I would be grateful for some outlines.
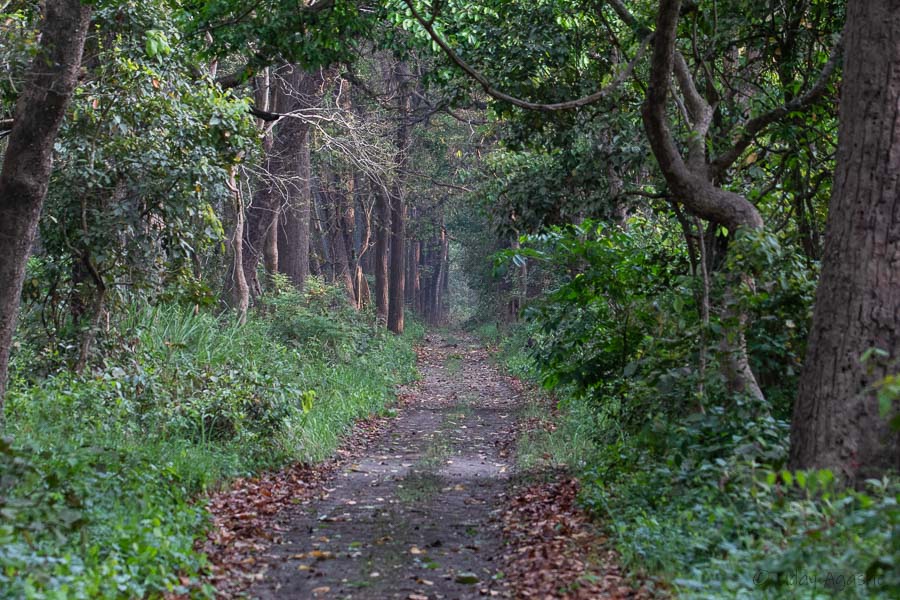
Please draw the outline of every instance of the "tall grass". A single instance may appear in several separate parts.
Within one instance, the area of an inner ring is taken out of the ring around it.
[[[294,461],[318,461],[332,453],[355,419],[384,410],[393,399],[395,386],[415,377],[412,341],[422,331],[415,326],[401,339],[375,328],[368,314],[360,315],[343,305],[334,291],[314,281],[304,296],[289,292],[270,299],[265,315],[254,315],[242,326],[230,319],[173,305],[135,307],[121,317],[105,346],[116,349],[82,377],[64,371],[42,378],[31,378],[27,365],[17,364],[6,408],[7,430],[0,447],[0,598],[108,598],[155,597],[182,590],[179,577],[196,575],[204,566],[204,559],[193,551],[193,540],[205,530],[205,514],[196,501],[203,491],[223,485],[231,478]],[[22,351],[16,361],[39,353]]]

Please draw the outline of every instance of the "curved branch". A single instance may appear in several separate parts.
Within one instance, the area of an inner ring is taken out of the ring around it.
[[[499,90],[482,74],[461,58],[435,30],[433,26],[433,20],[427,20],[417,11],[412,0],[403,0],[415,18],[432,39],[454,63],[481,86],[487,94],[496,99],[524,109],[549,112],[575,109],[597,102],[605,98],[618,88],[630,76],[637,64],[643,56],[647,47],[653,38],[653,34],[649,34],[642,40],[640,48],[632,59],[607,86],[587,96],[568,101],[548,104],[531,102],[514,97]]]
[[[719,176],[735,162],[766,127],[793,112],[806,109],[823,97],[827,90],[827,86],[838,65],[842,49],[842,40],[838,39],[827,62],[815,83],[806,93],[780,106],[747,121],[744,126],[740,135],[729,150],[716,157],[711,163],[711,170],[714,176]]]
[[[689,169],[676,145],[669,127],[666,107],[671,74],[675,66],[675,45],[681,0],[661,0],[658,15],[647,94],[642,113],[644,125],[651,147],[665,179],[673,193],[674,199],[681,202],[695,215],[717,222],[733,230],[743,228],[758,229],[763,227],[763,220],[755,206],[742,196],[714,186],[704,174],[695,172]]]

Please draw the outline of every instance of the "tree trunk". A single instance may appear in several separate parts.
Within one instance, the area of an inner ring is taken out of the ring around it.
[[[388,292],[389,266],[390,203],[385,191],[376,187],[375,192],[375,243],[373,261],[373,266],[375,281],[375,299],[377,322],[387,325],[389,298]]]
[[[434,278],[433,305],[433,324],[441,324],[443,320],[442,300],[445,280],[447,276],[446,270],[449,260],[449,241],[446,230],[442,221],[440,233],[440,251],[436,267],[436,272]]]
[[[277,226],[277,204],[271,180],[264,179],[259,181],[246,212],[243,254],[243,270],[249,289],[251,298],[255,299],[262,294],[262,288],[257,271],[261,255],[265,256],[266,272],[271,274],[270,263],[277,265],[277,246],[274,257],[268,257],[266,247],[271,238],[270,232]],[[271,91],[268,69],[256,79],[256,106],[265,112],[270,110]],[[271,172],[274,166],[272,153],[274,145],[273,134],[267,133],[263,140],[265,170]],[[267,124],[261,120],[258,127],[263,128]]]
[[[279,261],[278,254],[278,227],[280,215],[280,208],[277,204],[273,202],[272,220],[266,234],[263,249],[264,268],[269,280],[267,284],[272,287],[272,276],[278,272],[278,265]]]
[[[301,118],[289,117],[281,121],[276,132],[275,144],[279,165],[279,174],[285,178],[287,193],[279,221],[278,234],[278,270],[285,274],[297,288],[302,290],[309,272],[311,192],[310,183],[310,151],[309,126]],[[315,93],[323,81],[321,71],[307,74],[294,65],[285,69],[276,107],[280,113],[288,113],[317,104],[320,94]]]
[[[226,276],[225,289],[225,295],[228,305],[237,311],[238,321],[241,325],[245,322],[249,305],[250,292],[244,269],[243,249],[244,233],[244,209],[241,191],[237,184],[235,174],[236,167],[232,167],[229,176],[228,187],[232,194],[232,206],[230,210],[233,224],[232,233],[227,242],[231,262]]]
[[[408,302],[416,311],[421,312],[421,279],[420,275],[421,255],[421,250],[422,242],[418,239],[412,239],[410,246],[408,260],[408,285],[409,289]]]
[[[791,465],[795,468],[829,468],[841,474],[848,483],[856,484],[900,467],[900,438],[880,414],[876,388],[883,377],[896,373],[900,349],[900,146],[900,12],[895,1],[885,0],[849,1],[845,35],[844,79],[841,89],[839,141],[834,185],[826,228],[825,249],[808,348],[792,422]],[[865,364],[860,358],[866,350],[877,350]]]
[[[331,174],[329,189],[322,189],[322,196],[326,202],[324,207],[327,212],[327,226],[331,243],[335,284],[340,285],[345,288],[349,302],[356,307],[356,297],[347,244],[344,213],[347,201],[340,178],[337,174]]]
[[[410,140],[410,126],[408,118],[411,98],[410,85],[411,78],[408,67],[404,61],[397,61],[395,74],[398,85],[397,102],[400,123],[397,130],[395,163],[396,169],[390,200],[391,219],[388,329],[395,334],[402,334],[404,329],[405,271],[405,225],[406,219],[405,186],[405,177],[408,159],[408,147]]]
[[[714,111],[698,93],[684,58],[676,50],[677,28],[681,6],[681,0],[660,0],[648,88],[642,112],[643,123],[651,148],[673,196],[685,205],[692,214],[725,226],[732,232],[763,229],[764,222],[757,208],[742,195],[720,188],[712,183],[705,142]],[[746,315],[738,313],[731,293],[727,293],[722,318],[734,324],[725,331],[721,344],[723,371],[731,391],[763,400],[764,396],[749,363],[745,337]],[[685,161],[668,125],[667,102],[673,70],[693,124]],[[733,290],[743,281],[752,285],[752,280],[742,273],[728,273],[728,287]]]
[[[0,173],[0,425],[3,419],[3,402],[7,383],[9,358],[27,260],[30,252],[52,170],[53,146],[77,80],[84,44],[90,21],[91,7],[80,0],[46,0],[40,34],[40,46],[29,70],[26,82],[18,101],[14,121]]]

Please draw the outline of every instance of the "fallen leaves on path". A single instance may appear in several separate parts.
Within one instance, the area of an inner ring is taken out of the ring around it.
[[[206,581],[215,587],[218,595],[228,597],[237,595],[263,576],[266,568],[261,556],[278,538],[285,528],[279,524],[279,518],[286,509],[309,502],[325,493],[325,484],[338,469],[354,460],[363,453],[370,440],[377,436],[388,419],[374,416],[358,422],[344,444],[331,459],[317,465],[297,464],[253,478],[243,478],[233,481],[229,489],[212,494],[208,500],[207,509],[211,517],[211,526],[206,537],[197,541],[196,548],[207,555],[211,567]],[[331,558],[324,551],[311,557],[320,560]],[[327,588],[318,592],[325,593]]]
[[[578,482],[574,478],[564,477],[551,482],[533,485],[519,491],[512,500],[502,519],[505,534],[510,544],[510,551],[504,556],[509,582],[519,598],[564,599],[638,599],[651,598],[646,591],[634,588],[626,581],[613,551],[590,523],[586,515],[577,505]]]

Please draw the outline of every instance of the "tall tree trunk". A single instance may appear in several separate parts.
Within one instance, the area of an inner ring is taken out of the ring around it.
[[[328,216],[327,224],[331,243],[335,283],[344,287],[347,293],[348,301],[356,307],[356,298],[355,290],[348,252],[344,212],[346,208],[347,200],[339,175],[335,173],[331,175],[329,188],[322,190]]]
[[[299,118],[289,117],[279,123],[275,140],[276,154],[280,163],[279,172],[285,178],[287,195],[279,220],[278,235],[278,270],[285,274],[298,289],[302,289],[309,272],[311,188],[309,125]],[[321,71],[307,74],[294,65],[285,69],[276,107],[280,113],[287,113],[316,104],[320,95],[315,92],[324,83]]]
[[[280,208],[273,202],[272,220],[266,234],[263,249],[264,268],[268,279],[267,285],[272,286],[272,276],[278,272],[278,227],[280,212]]]
[[[435,280],[433,294],[433,324],[439,324],[443,322],[443,318],[442,301],[445,279],[447,275],[446,271],[449,260],[449,242],[442,218],[439,241],[440,243],[440,250],[436,266]]]
[[[242,193],[236,181],[235,172],[236,168],[232,167],[229,176],[228,186],[232,194],[231,219],[233,226],[232,233],[227,242],[231,263],[227,272],[225,286],[225,296],[229,306],[237,312],[239,324],[245,322],[249,306],[250,292],[244,269],[243,249],[245,220]]]
[[[28,73],[25,85],[18,100],[15,116],[0,174],[0,425],[3,419],[3,403],[7,383],[9,358],[26,266],[52,171],[53,146],[77,80],[92,7],[79,0],[46,0],[40,31],[40,45]]]
[[[836,172],[826,230],[824,255],[808,348],[792,422],[791,463],[794,468],[832,468],[853,484],[900,467],[900,438],[880,414],[876,389],[883,377],[896,373],[900,356],[900,154],[900,11],[895,0],[849,1],[845,35],[844,80],[841,87],[839,138]],[[865,364],[860,359],[863,352],[877,350]]]
[[[347,274],[349,281],[348,287],[353,304],[358,309],[360,305],[357,298],[359,293],[356,275],[358,254],[355,236],[356,217],[355,213],[356,201],[356,177],[345,175],[348,189],[340,191],[340,218],[338,222],[345,247],[347,270]]]
[[[330,241],[328,233],[328,222],[327,211],[324,210],[322,197],[317,188],[317,193],[313,194],[312,211],[312,228],[315,234],[315,240],[319,242],[312,247],[317,247],[317,253],[318,273],[324,280],[333,281],[334,277],[333,261]],[[326,212],[325,216],[322,212]]]
[[[387,325],[389,298],[388,289],[389,271],[390,201],[385,191],[379,188],[377,184],[372,184],[375,188],[375,243],[373,261],[373,268],[375,280],[375,300],[377,321],[382,324]]]
[[[395,334],[402,334],[404,329],[405,271],[405,243],[406,239],[405,224],[406,220],[405,179],[408,157],[408,148],[410,141],[409,113],[411,96],[410,83],[411,78],[408,66],[404,61],[397,61],[395,69],[395,76],[398,84],[397,105],[400,120],[397,133],[395,162],[396,170],[390,199],[391,217],[388,329]]]
[[[246,210],[246,217],[243,253],[243,265],[244,275],[248,285],[251,297],[255,299],[262,294],[262,287],[257,272],[260,258],[266,255],[266,247],[271,238],[270,234],[277,225],[277,204],[271,181],[263,179],[259,183]],[[255,103],[257,107],[265,111],[270,111],[271,90],[268,69],[256,79]],[[265,171],[271,172],[274,166],[272,153],[274,145],[272,132],[265,134],[263,141]],[[264,258],[267,273],[271,273],[270,262],[277,264],[277,245],[276,256]],[[263,128],[268,124],[261,120],[258,127]]]
[[[705,140],[714,114],[712,108],[700,95],[696,88],[684,57],[677,52],[675,43],[681,4],[681,0],[660,0],[648,88],[642,112],[644,127],[654,155],[671,191],[694,215],[725,226],[731,231],[763,229],[764,222],[757,208],[743,196],[713,185],[707,160]],[[731,391],[763,400],[764,396],[749,363],[745,337],[746,316],[738,312],[732,294],[727,293],[722,318],[732,323],[723,336],[721,347],[723,371]],[[668,126],[667,101],[673,70],[692,121],[692,131],[685,160]],[[740,273],[726,274],[731,289],[737,288],[742,281],[752,285],[752,280]]]

